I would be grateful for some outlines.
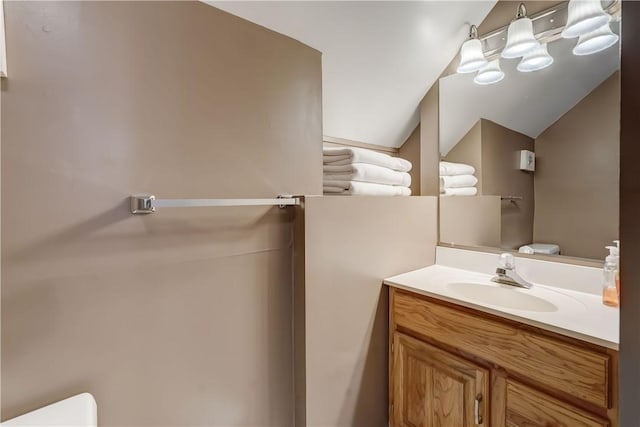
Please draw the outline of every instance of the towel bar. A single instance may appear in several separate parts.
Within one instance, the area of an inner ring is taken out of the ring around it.
[[[287,206],[299,205],[299,197],[288,195],[280,195],[276,198],[266,199],[156,199],[154,195],[145,194],[143,195],[132,195],[130,198],[131,214],[149,214],[155,212],[156,208],[183,207],[202,207],[257,206],[263,205],[267,206],[271,205],[283,208]]]
[[[501,200],[504,201],[508,201],[514,203],[518,201],[522,201],[524,197],[520,196],[501,196]]]

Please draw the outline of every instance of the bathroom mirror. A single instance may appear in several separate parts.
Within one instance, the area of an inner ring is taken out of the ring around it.
[[[608,252],[604,248],[618,238],[619,180],[620,52],[619,42],[604,51],[582,57],[572,54],[577,39],[560,39],[549,43],[548,50],[554,61],[550,67],[534,72],[519,72],[516,68],[520,59],[500,59],[500,65],[505,75],[500,82],[488,85],[474,84],[474,74],[453,74],[440,79],[440,161],[473,165],[475,179],[455,177],[455,173],[468,174],[469,170],[455,171],[451,166],[442,168],[440,207],[440,239],[442,244],[511,250],[526,253],[602,260]],[[619,35],[619,22],[611,24],[613,32]],[[468,189],[459,191],[457,185]]]

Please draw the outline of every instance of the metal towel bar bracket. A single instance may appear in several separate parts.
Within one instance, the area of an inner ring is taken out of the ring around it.
[[[520,196],[501,196],[501,200],[504,201],[509,201],[513,203],[515,203],[518,201],[522,201],[524,197]]]
[[[280,195],[276,198],[266,199],[156,199],[154,195],[144,194],[142,195],[132,195],[130,198],[130,210],[132,214],[149,214],[155,212],[156,208],[183,207],[221,207],[225,206],[229,207],[234,206],[277,206],[281,208],[300,204],[299,197],[288,195]]]

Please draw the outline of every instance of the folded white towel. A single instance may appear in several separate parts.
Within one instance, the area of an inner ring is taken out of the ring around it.
[[[336,166],[326,165],[323,168],[325,180],[354,181],[393,185],[409,187],[411,184],[411,176],[405,172],[398,172],[388,168],[364,163],[352,163],[354,164]]]
[[[470,165],[459,163],[453,163],[449,162],[441,161],[439,167],[439,171],[441,176],[466,175],[473,175],[475,172],[475,168]]]
[[[440,189],[441,191],[446,188],[454,188],[471,187],[475,187],[478,181],[476,177],[472,175],[459,175],[455,176],[440,176]]]
[[[446,196],[475,196],[477,193],[477,188],[473,187],[465,187],[461,188],[445,188],[441,193]]]
[[[385,196],[407,196],[411,195],[411,190],[406,187],[353,181],[324,181],[323,186],[323,193],[331,195],[340,195]]]
[[[323,163],[333,165],[347,165],[353,163],[366,163],[389,168],[401,172],[407,172],[411,170],[412,166],[411,162],[401,158],[388,156],[390,155],[361,148],[353,147],[338,148],[330,147],[323,147]]]

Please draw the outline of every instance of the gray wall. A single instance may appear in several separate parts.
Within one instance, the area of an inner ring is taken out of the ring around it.
[[[168,425],[291,425],[293,416],[291,212],[274,208],[166,209],[145,217],[129,215],[126,198],[134,192],[152,192],[164,198],[215,197],[272,197],[279,193],[321,194],[321,54],[302,44],[198,2],[5,2],[8,61],[12,73],[2,86],[2,416],[3,420],[82,391],[92,392],[98,401],[101,425],[153,426]]]
[[[589,258],[603,259],[608,253],[604,247],[618,237],[619,194],[620,77],[617,71],[540,135],[535,142],[536,161],[535,184],[535,210],[534,239],[539,242],[558,243],[564,255]]]

